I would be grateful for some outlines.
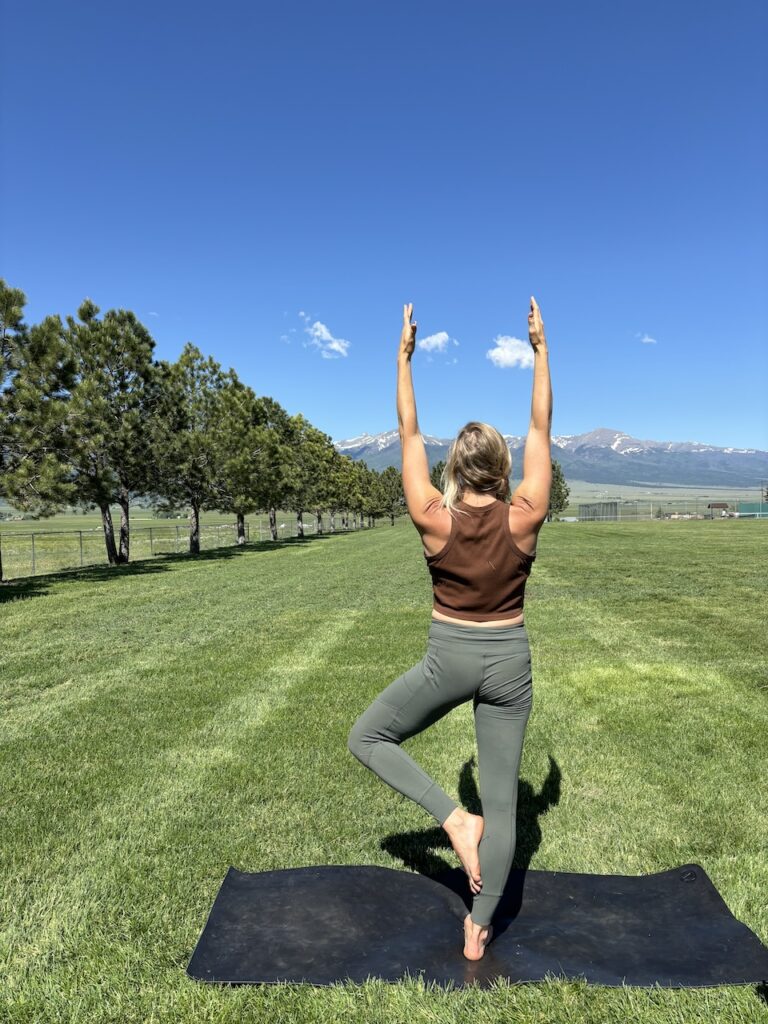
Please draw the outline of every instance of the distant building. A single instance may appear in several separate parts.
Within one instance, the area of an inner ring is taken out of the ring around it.
[[[758,518],[763,517],[768,518],[768,501],[755,501],[751,502],[743,501],[739,501],[736,515],[740,517],[751,518]]]

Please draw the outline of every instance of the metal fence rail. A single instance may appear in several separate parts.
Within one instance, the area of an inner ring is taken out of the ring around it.
[[[97,526],[86,530],[38,530],[32,531],[0,530],[0,554],[2,558],[2,581],[94,565],[107,564],[103,527]],[[691,501],[680,499],[676,501],[638,502],[634,500],[619,502],[613,507],[604,502],[587,502],[578,504],[581,515],[568,514],[576,510],[571,507],[556,517],[563,522],[637,522],[704,519],[712,521],[756,519],[768,519],[768,504],[756,503],[747,511],[735,512],[732,506],[726,510],[703,508]],[[189,551],[189,524],[186,520],[182,523],[161,523],[147,527],[130,527],[130,562],[170,553]],[[200,551],[237,544],[237,526],[233,523],[200,525]],[[265,516],[258,516],[244,524],[246,542],[271,540],[272,534]],[[330,528],[330,518],[327,514],[323,516],[323,534],[329,534],[354,531],[365,527],[349,515],[347,527],[336,525],[344,521],[338,513],[334,518],[335,529]],[[277,516],[278,538],[299,536],[298,525],[294,512]],[[304,513],[304,536],[317,534],[317,519],[310,513]],[[396,525],[412,522],[408,514],[395,517]],[[383,516],[377,522],[389,525],[391,517]],[[115,530],[115,543],[119,544],[119,530]]]
[[[85,530],[38,530],[32,531],[0,530],[0,554],[2,558],[2,581],[21,577],[40,575],[92,565],[108,564],[104,533],[100,526]],[[130,527],[130,562],[170,553],[181,553],[189,550],[189,524],[160,523],[149,527]],[[237,525],[230,523],[217,524],[201,524],[199,529],[200,551],[237,545]],[[245,542],[271,540],[271,531],[260,519],[253,530],[247,520],[244,525]],[[277,529],[278,539],[299,536],[298,525],[294,517],[278,517]],[[355,526],[331,528],[327,515],[323,522],[323,534],[347,533],[360,528]],[[318,533],[315,517],[304,514],[304,536]],[[119,546],[119,530],[115,530],[115,543]]]

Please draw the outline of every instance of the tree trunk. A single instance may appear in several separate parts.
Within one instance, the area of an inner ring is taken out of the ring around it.
[[[323,534],[323,528],[322,513],[319,508],[316,512],[316,517],[317,521],[316,528],[316,534]]]
[[[245,518],[243,512],[237,512],[237,542],[238,546],[245,544]]]
[[[190,515],[190,553],[196,555],[200,553],[200,534],[199,511],[199,507],[192,503]]]
[[[303,511],[298,511],[297,516],[297,536],[304,538]]]
[[[118,561],[121,563],[129,563],[129,492],[127,488],[121,486],[118,501],[121,511],[121,517]]]
[[[276,509],[273,507],[269,507],[269,524],[273,542],[278,540],[278,536],[276,520]]]
[[[390,514],[391,522],[391,526],[394,526],[395,524],[395,519],[394,514],[392,511]]]
[[[100,507],[104,532],[108,561],[109,565],[114,565],[118,563],[118,557],[115,542],[112,518],[109,504],[105,504]]]

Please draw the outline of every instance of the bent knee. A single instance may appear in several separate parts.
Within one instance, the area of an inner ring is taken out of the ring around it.
[[[371,741],[359,717],[353,725],[348,735],[347,742],[348,750],[359,760],[365,764],[369,752]]]

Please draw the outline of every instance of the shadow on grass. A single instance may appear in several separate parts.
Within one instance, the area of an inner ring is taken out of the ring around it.
[[[505,930],[507,913],[514,917],[521,904],[525,873],[543,837],[539,819],[559,802],[561,789],[561,772],[556,761],[549,754],[549,770],[539,793],[523,778],[519,778],[517,812],[517,838],[511,876],[504,893],[504,918],[498,922],[499,932]],[[440,854],[440,850],[453,850],[444,828],[438,827],[392,835],[382,841],[381,846],[391,855],[399,859],[408,867],[444,885],[458,895],[470,911],[472,903],[472,895],[464,869],[451,866]],[[462,767],[459,783],[459,804],[471,813],[482,814],[482,806],[472,770],[475,760],[474,755]]]
[[[94,565],[62,569],[54,572],[5,580],[0,583],[0,605],[7,602],[46,595],[53,584],[64,582],[104,582],[125,576],[150,575],[167,571],[175,565],[180,563],[216,561],[234,559],[246,554],[272,552],[285,548],[298,547],[356,534],[361,530],[349,530],[299,537],[292,537],[275,540],[250,541],[244,544],[208,549],[196,554],[185,552],[162,553],[132,562],[113,565]]]

